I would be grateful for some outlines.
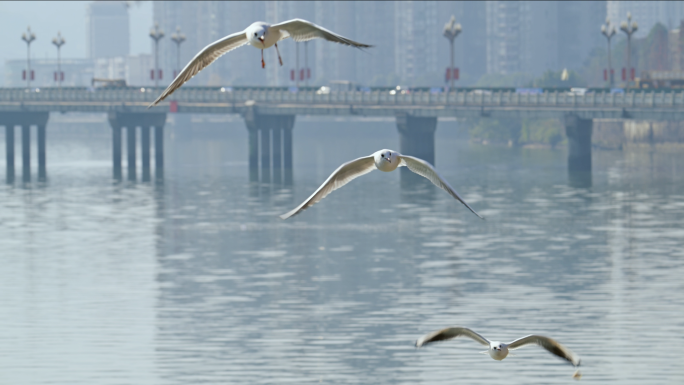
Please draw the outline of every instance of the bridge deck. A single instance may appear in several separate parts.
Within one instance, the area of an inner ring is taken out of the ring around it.
[[[162,89],[129,87],[120,89],[48,88],[30,90],[20,89],[0,89],[0,111],[54,111],[103,112],[118,111],[141,112],[168,112],[172,101],[179,112],[196,113],[242,113],[251,108],[257,108],[260,113],[267,114],[361,116],[393,116],[400,112],[424,117],[465,117],[488,116],[504,118],[511,117],[560,117],[569,113],[585,118],[627,118],[657,120],[684,120],[684,91],[666,92],[640,90],[617,93],[602,91],[580,94],[563,91],[547,91],[536,94],[523,94],[510,90],[453,90],[449,93],[424,91],[406,92],[377,91],[365,92],[357,91],[320,93],[310,90],[254,89],[238,89],[210,87],[188,87],[177,90],[170,99],[148,110],[147,105],[160,93]]]

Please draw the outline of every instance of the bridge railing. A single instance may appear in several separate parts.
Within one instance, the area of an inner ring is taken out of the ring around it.
[[[664,92],[637,90],[636,92],[614,93],[607,91],[588,92],[583,94],[564,91],[549,91],[533,94],[518,93],[513,90],[466,89],[447,92],[413,91],[352,91],[323,93],[311,90],[300,91],[277,89],[236,89],[213,87],[185,87],[176,91],[166,102],[173,100],[179,103],[220,104],[243,104],[249,101],[268,104],[308,104],[355,105],[462,106],[561,107],[565,106],[584,107],[639,107],[643,108],[656,107],[684,107],[684,91]],[[0,89],[0,103],[89,103],[130,104],[151,103],[163,89],[127,87],[129,88],[64,88],[60,90],[56,88],[45,88],[30,90],[15,88]]]

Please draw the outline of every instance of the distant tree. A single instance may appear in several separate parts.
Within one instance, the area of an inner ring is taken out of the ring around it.
[[[526,73],[515,73],[511,74],[483,74],[475,84],[476,87],[525,87],[530,86],[533,76]]]
[[[548,70],[539,78],[535,79],[531,84],[535,87],[585,87],[586,83],[582,77],[576,72],[572,70],[568,70],[568,80],[565,81],[561,80],[562,71],[554,71]]]
[[[668,30],[663,24],[657,23],[645,38],[640,39],[636,41],[638,48],[638,70],[670,70],[668,42]]]

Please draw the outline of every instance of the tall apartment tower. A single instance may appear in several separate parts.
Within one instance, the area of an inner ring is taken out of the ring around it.
[[[586,2],[582,1],[521,1],[517,2],[507,1],[490,1],[486,3],[487,53],[487,72],[504,74],[525,73],[537,77],[547,70],[573,69],[581,67],[588,54],[594,47],[601,46],[602,42],[599,28],[605,19],[606,11],[606,3],[601,1]]]
[[[126,57],[129,53],[129,18],[127,6],[124,2],[94,1],[88,5],[86,16],[86,25],[87,55],[90,59],[120,57]]]
[[[666,26],[670,25],[673,29],[678,25],[679,19],[683,16],[681,2],[677,1],[607,1],[607,15],[609,19],[619,27],[620,22],[626,21],[628,12],[632,13],[632,19],[638,23],[639,29],[634,36],[639,38],[647,35],[653,26],[659,22]]]
[[[399,1],[395,3],[394,27],[395,49],[395,73],[404,81],[410,82],[415,79],[438,71],[437,61],[438,45],[444,45],[439,36],[444,22],[437,16],[437,1]]]

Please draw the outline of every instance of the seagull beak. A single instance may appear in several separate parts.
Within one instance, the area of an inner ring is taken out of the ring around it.
[[[258,40],[262,42],[262,45],[265,45],[263,37],[259,37]]]

